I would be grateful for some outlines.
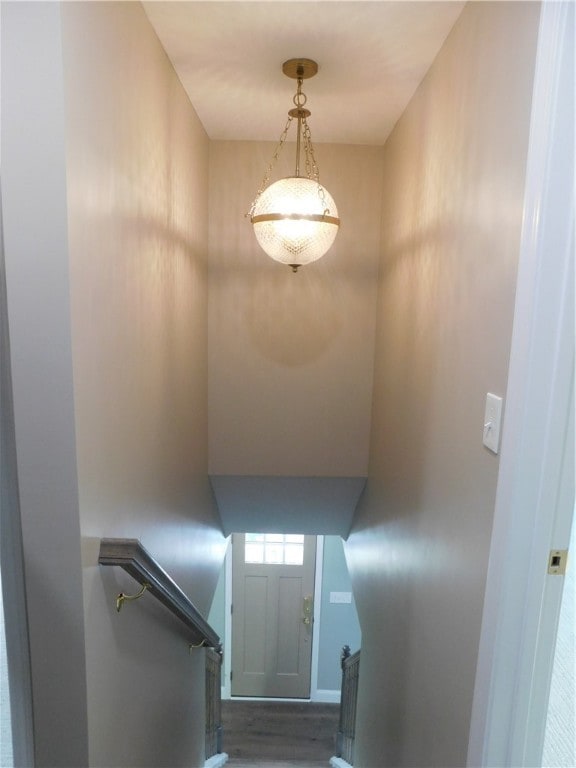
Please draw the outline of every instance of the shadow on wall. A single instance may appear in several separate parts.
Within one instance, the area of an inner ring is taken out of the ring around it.
[[[295,274],[287,267],[272,264],[272,268],[262,270],[255,276],[252,287],[248,292],[244,312],[246,325],[255,346],[265,357],[283,365],[294,367],[307,364],[322,356],[341,331],[343,320],[338,310],[337,296],[326,297],[327,292],[335,292],[324,275],[311,265],[302,268]]]

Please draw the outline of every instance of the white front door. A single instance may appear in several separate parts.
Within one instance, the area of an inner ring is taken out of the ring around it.
[[[233,535],[232,638],[232,661],[231,692],[233,696],[246,696],[292,698],[308,698],[310,694],[310,678],[313,618],[316,536],[248,533]]]

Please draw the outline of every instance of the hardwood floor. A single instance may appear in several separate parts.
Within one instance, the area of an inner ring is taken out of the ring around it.
[[[222,701],[223,749],[230,757],[228,764],[231,768],[317,768],[328,766],[330,757],[334,755],[336,733],[338,726],[339,706],[335,704],[319,704],[307,702],[259,702],[234,699]]]

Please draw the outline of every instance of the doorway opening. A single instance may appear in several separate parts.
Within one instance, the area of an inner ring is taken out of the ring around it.
[[[314,597],[316,558],[316,537],[311,535],[272,533],[247,533],[232,535],[232,649],[231,696],[240,696],[308,699],[310,695],[314,613]]]
[[[319,535],[315,535],[315,574],[312,592],[314,597],[312,616],[312,650],[309,700],[313,702],[339,704],[342,673],[340,659],[343,647],[347,645],[354,651],[361,647],[361,632],[345,556],[343,540],[339,535]],[[228,550],[215,593],[208,620],[223,640],[222,699],[229,699],[232,695],[230,675],[233,671],[231,662],[234,643],[232,628],[232,595],[233,591],[232,538]],[[256,697],[270,701],[277,697]]]

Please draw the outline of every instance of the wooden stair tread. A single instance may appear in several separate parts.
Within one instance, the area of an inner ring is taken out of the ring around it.
[[[251,760],[247,765],[256,765],[265,768],[266,761],[275,761],[275,768],[283,768],[283,763],[292,767],[327,766],[330,757],[334,755],[336,731],[338,727],[339,704],[320,704],[309,702],[260,702],[233,699],[222,701],[223,749],[231,757],[230,764],[236,768],[244,767],[233,759]]]

